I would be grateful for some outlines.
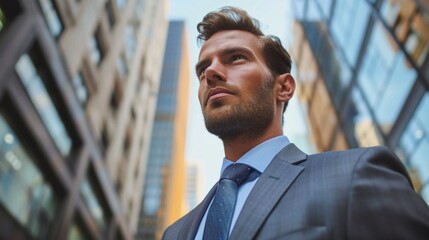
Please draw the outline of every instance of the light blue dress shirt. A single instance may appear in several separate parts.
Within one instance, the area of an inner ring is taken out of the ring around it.
[[[285,147],[290,143],[286,136],[279,136],[268,140],[258,145],[249,151],[239,159],[236,163],[242,163],[246,164],[263,173],[274,157]],[[247,198],[255,184],[259,178],[258,178],[253,181],[243,184],[238,190],[237,200],[231,224],[230,230],[230,234],[240,213]],[[198,240],[202,240],[206,220],[208,212],[209,206],[204,215],[199,226],[195,239]],[[221,170],[222,172],[230,165],[235,163],[225,158],[224,158]]]

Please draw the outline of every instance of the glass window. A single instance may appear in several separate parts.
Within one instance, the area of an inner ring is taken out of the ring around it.
[[[403,154],[399,156],[404,156],[407,166],[411,168],[416,169],[418,173],[420,178],[420,182],[425,183],[427,188],[429,181],[429,162],[427,158],[429,154],[429,121],[428,123],[429,115],[429,92],[427,92],[422,99],[411,120],[401,137],[399,144]],[[424,195],[426,202],[429,202],[429,193],[426,188],[426,195]]]
[[[323,16],[324,19],[328,19],[330,15],[331,6],[332,4],[332,0],[317,0],[315,1],[317,6],[320,10],[322,12]]]
[[[333,37],[343,50],[344,51],[349,64],[354,66],[356,62],[358,55],[360,51],[360,47],[366,30],[368,20],[370,16],[370,7],[366,1],[343,0],[341,1],[336,1],[333,19],[332,18],[331,28]]]
[[[128,25],[126,29],[125,40],[125,45],[126,55],[128,59],[132,59],[133,55],[134,56],[136,49],[136,36],[134,27],[132,25]]]
[[[36,165],[31,155],[29,155],[20,140],[12,129],[2,113],[0,115],[0,202],[18,222],[24,226],[30,233],[34,237],[38,239],[47,239],[49,230],[52,226],[58,205],[58,199],[53,190],[52,186],[48,183],[40,170]]]
[[[73,79],[72,82],[74,88],[76,93],[76,95],[79,101],[82,105],[85,105],[88,99],[88,92],[82,73],[79,72]]]
[[[0,33],[4,27],[6,20],[6,19],[3,12],[2,8],[0,6]]]
[[[410,54],[414,61],[418,66],[422,66],[429,52],[429,36],[428,32],[429,26],[429,16],[425,18],[421,15],[417,15],[414,19],[412,24],[408,32],[407,38],[405,44],[405,48],[409,54]]]
[[[88,239],[85,233],[80,224],[77,223],[79,222],[74,221],[71,225],[68,231],[67,236],[67,240],[83,240]]]
[[[100,63],[103,57],[103,51],[99,35],[99,30],[97,30],[94,35],[90,38],[89,42],[89,46],[90,56],[91,60],[97,65]]]
[[[45,85],[31,59],[27,54],[21,56],[16,64],[15,68],[24,86],[41,118],[58,149],[63,156],[68,156],[71,150],[72,145],[72,141],[66,130],[66,129],[60,117],[51,97],[48,92]]]
[[[124,8],[126,4],[127,0],[116,0],[116,5],[117,3],[118,8],[123,9],[124,9]]]
[[[383,145],[383,141],[381,136],[374,123],[371,117],[369,108],[365,102],[361,93],[359,89],[356,86],[352,91],[352,99],[351,104],[344,120],[344,122],[346,125],[346,130],[350,136],[354,136],[358,146],[363,147],[381,145]]]
[[[85,179],[82,184],[81,187],[81,193],[90,213],[91,214],[100,230],[103,232],[107,229],[108,217],[106,210],[102,207],[100,200],[97,196],[95,192],[94,185],[88,180],[90,179]]]
[[[416,72],[407,61],[403,53],[397,50],[397,47],[389,37],[388,33],[383,28],[379,22],[377,22],[369,43],[367,52],[364,58],[362,69],[358,77],[358,81],[374,113],[378,123],[385,134],[389,133],[416,79]]]
[[[53,36],[57,37],[61,34],[63,27],[60,19],[55,8],[55,6],[52,0],[39,0],[39,2],[47,24],[49,29]]]
[[[114,26],[116,21],[114,12],[111,0],[110,0],[106,2],[105,7],[108,20],[109,26],[112,29]]]
[[[126,79],[128,72],[128,68],[127,63],[123,55],[121,55],[118,59],[118,60],[117,64],[120,77],[124,80]]]

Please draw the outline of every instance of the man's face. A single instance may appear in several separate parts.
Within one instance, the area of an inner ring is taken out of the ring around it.
[[[242,134],[255,135],[263,133],[274,118],[275,100],[273,93],[274,80],[270,71],[266,65],[262,51],[262,44],[257,37],[248,32],[236,30],[220,31],[215,34],[205,42],[201,49],[198,63],[196,68],[200,83],[198,95],[205,121],[208,131],[218,136],[222,139],[229,138]]]

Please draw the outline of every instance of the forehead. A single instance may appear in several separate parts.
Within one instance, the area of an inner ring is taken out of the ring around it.
[[[217,51],[221,51],[225,49],[237,47],[245,47],[253,52],[257,55],[262,54],[262,43],[259,38],[251,33],[246,31],[236,30],[223,30],[225,31],[220,31],[216,33],[212,36],[206,41],[204,43],[200,51],[199,60]]]

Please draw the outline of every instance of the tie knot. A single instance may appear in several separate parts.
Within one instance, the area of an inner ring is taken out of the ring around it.
[[[226,179],[232,180],[233,181],[239,186],[247,182],[251,181],[255,179],[260,175],[259,171],[255,170],[255,169],[245,164],[240,163],[236,163],[229,166],[225,169],[222,175],[221,180]]]

